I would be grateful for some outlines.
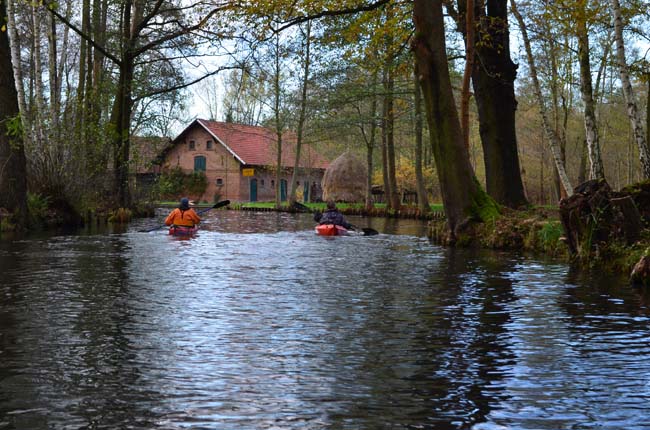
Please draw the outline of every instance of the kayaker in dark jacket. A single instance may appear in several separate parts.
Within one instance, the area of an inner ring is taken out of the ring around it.
[[[324,213],[317,212],[314,216],[314,220],[321,225],[326,224],[332,224],[341,226],[347,229],[353,229],[352,224],[348,223],[345,219],[342,213],[337,210],[336,205],[334,201],[327,201],[327,208]]]

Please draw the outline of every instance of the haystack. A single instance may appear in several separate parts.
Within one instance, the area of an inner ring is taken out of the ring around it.
[[[365,198],[365,192],[367,177],[367,166],[358,157],[349,151],[347,151],[334,160],[327,169],[322,180],[323,200],[333,200],[339,202],[363,202]]]

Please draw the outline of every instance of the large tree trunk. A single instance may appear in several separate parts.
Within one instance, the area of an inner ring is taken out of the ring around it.
[[[523,185],[518,152],[515,122],[517,103],[514,89],[517,67],[510,58],[507,13],[507,0],[487,0],[487,14],[482,6],[477,14],[480,20],[478,39],[486,42],[479,44],[476,49],[477,60],[474,65],[472,78],[479,119],[480,133],[483,150],[486,175],[486,187],[488,194],[501,204],[515,208],[528,204]]]
[[[7,31],[0,31],[0,206],[14,213],[14,220],[18,225],[23,226],[27,218],[27,206],[26,163],[23,143],[20,128],[18,98],[14,78],[8,35]],[[4,21],[7,14],[7,0],[0,0],[0,18]]]
[[[135,65],[135,59],[133,53],[133,43],[131,27],[132,23],[132,1],[127,1],[123,8],[122,31],[122,57],[119,67],[119,76],[116,96],[114,102],[110,123],[112,134],[114,185],[113,191],[117,200],[115,203],[122,208],[128,208],[132,205],[129,185],[129,174],[128,163],[130,155],[130,122],[133,105],[132,94],[132,87]]]
[[[541,89],[537,75],[537,71],[526,27],[522,17],[519,13],[514,0],[511,0],[512,11],[519,22],[529,65],[535,93],[539,106],[544,128],[549,144],[550,149],[555,163],[556,169],[565,192],[569,196],[574,192],[565,169],[562,151],[559,139],[549,122]]]
[[[495,203],[481,188],[470,164],[468,151],[463,142],[462,132],[454,98],[449,73],[445,41],[445,34],[441,0],[414,0],[413,18],[416,31],[413,46],[417,62],[430,132],[430,137],[436,164],[448,226],[453,242],[471,221],[482,221],[498,216],[498,210]]]
[[[430,208],[428,198],[426,187],[424,182],[423,169],[423,131],[422,108],[421,104],[422,97],[420,83],[418,77],[417,61],[414,68],[414,108],[415,118],[414,122],[415,142],[415,170],[418,208],[424,213],[429,212]]]
[[[128,163],[130,155],[130,121],[133,104],[131,88],[134,70],[134,63],[133,58],[126,56],[123,63],[120,66],[120,71],[117,94],[114,103],[110,123],[113,130],[112,138],[113,154],[114,186],[113,190],[117,199],[117,206],[123,208],[129,208],[131,205],[131,200],[129,184],[129,174]]]
[[[625,57],[625,48],[623,34],[623,26],[620,5],[618,0],[611,0],[611,4],[614,23],[616,50],[616,56],[624,95],[627,106],[627,111],[636,143],[639,151],[639,155],[642,169],[642,174],[644,179],[650,179],[650,154],[643,131],[643,127],[641,117],[638,110],[635,96],[630,79]]]
[[[584,106],[584,119],[585,131],[590,167],[589,179],[604,179],[604,169],[601,156],[593,93],[592,80],[590,62],[590,52],[588,31],[587,30],[585,4],[581,2],[582,7],[578,14],[576,25],[578,44],[578,57],[580,69],[580,87],[582,99]]]

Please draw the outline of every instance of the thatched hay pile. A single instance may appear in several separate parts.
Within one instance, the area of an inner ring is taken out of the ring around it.
[[[365,198],[365,192],[367,177],[367,167],[360,159],[351,152],[347,151],[334,160],[327,169],[322,180],[323,200],[333,200],[339,202],[363,202]]]

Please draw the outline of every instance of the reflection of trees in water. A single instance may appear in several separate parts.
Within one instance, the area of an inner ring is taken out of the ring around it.
[[[634,288],[630,286],[627,277],[620,275],[605,272],[596,268],[589,270],[582,270],[572,267],[569,271],[566,278],[566,287],[561,306],[577,327],[585,324],[585,319],[592,315],[607,315],[624,312],[633,315],[650,315],[650,289]],[[610,322],[602,321],[612,329],[616,329],[620,323],[613,318]],[[640,324],[639,328],[644,328],[644,323]]]
[[[429,425],[437,428],[468,428],[474,423],[482,422],[490,410],[490,404],[499,402],[501,369],[512,362],[513,356],[501,337],[510,318],[503,306],[515,299],[507,274],[514,269],[511,259],[486,258],[465,250],[445,250],[443,257],[428,267],[404,267],[394,256],[394,252],[387,248],[386,255],[374,257],[384,259],[383,273],[372,275],[379,279],[386,279],[386,284],[374,286],[372,298],[367,301],[370,307],[364,310],[364,318],[354,330],[357,341],[363,344],[361,361],[350,374],[350,367],[341,370],[339,377],[342,387],[354,383],[366,393],[339,413],[330,415],[335,428],[354,422],[355,428],[385,428]],[[334,397],[346,398],[344,392]],[[400,283],[400,272],[405,275]]]
[[[394,218],[374,217],[372,218],[359,218],[359,221],[352,219],[352,223],[360,224],[359,226],[367,226],[385,234],[394,234],[411,235],[423,237],[426,237],[428,232],[427,222],[420,220]]]
[[[23,377],[19,386],[3,384],[9,401],[0,394],[0,411],[27,410],[32,412],[10,415],[21,422],[16,428],[49,428],[63,425],[83,427],[96,424],[121,426],[151,414],[136,385],[139,371],[133,362],[134,354],[129,335],[134,310],[128,277],[130,261],[129,249],[122,237],[116,235],[99,239],[89,236],[51,238],[44,241],[25,241],[26,246],[21,250],[19,241],[15,243],[16,264],[12,273],[6,273],[3,289],[15,289],[21,300],[0,302],[0,321],[4,339],[21,347],[2,348],[3,363],[0,367],[0,381],[13,370],[5,367],[9,363],[17,372],[30,377]],[[123,398],[131,398],[139,401],[123,402]]]
[[[100,420],[107,425],[125,426],[137,423],[141,426],[152,413],[148,405],[149,401],[137,387],[141,372],[136,360],[138,347],[132,343],[135,322],[134,317],[137,312],[139,290],[135,291],[139,286],[130,280],[133,253],[124,236],[112,235],[107,240],[80,242],[80,255],[76,262],[78,274],[77,285],[77,299],[82,306],[71,325],[72,335],[80,342],[75,353],[80,367],[67,366],[69,374],[66,383],[67,396],[85,399],[83,403],[69,410],[70,415],[82,417],[87,424]],[[133,399],[126,403],[123,399]]]
[[[42,353],[41,340],[26,335],[32,319],[37,319],[42,316],[37,303],[32,303],[30,288],[31,277],[29,273],[33,270],[30,259],[23,257],[34,251],[26,241],[6,242],[0,241],[0,270],[3,278],[0,284],[0,416],[3,421],[0,425],[8,425],[12,428],[47,428],[47,404],[38,396],[40,373],[35,366],[25,368],[22,361],[24,357],[39,357]],[[13,412],[32,408],[36,412],[29,414],[17,414]]]

